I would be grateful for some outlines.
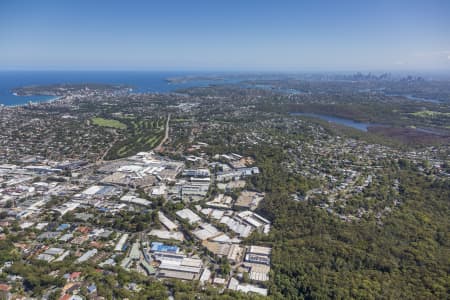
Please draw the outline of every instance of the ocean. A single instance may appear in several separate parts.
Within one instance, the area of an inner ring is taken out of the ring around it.
[[[165,79],[189,75],[200,76],[206,74],[196,74],[184,72],[167,72],[133,71],[0,71],[0,104],[7,106],[26,104],[30,101],[36,102],[52,100],[54,96],[16,96],[11,92],[12,88],[34,85],[46,85],[66,83],[93,83],[116,84],[123,84],[133,86],[133,92],[143,93],[146,92],[168,93],[179,89],[197,86],[207,86],[212,83],[217,84],[221,82],[204,80],[184,82],[182,83],[169,83]]]

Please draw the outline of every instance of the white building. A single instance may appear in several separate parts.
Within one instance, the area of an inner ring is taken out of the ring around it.
[[[177,216],[178,216],[183,219],[187,220],[190,224],[194,224],[202,220],[201,219],[201,218],[191,210],[187,208],[181,210],[176,212]]]

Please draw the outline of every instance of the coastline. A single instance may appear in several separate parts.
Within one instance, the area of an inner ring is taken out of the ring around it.
[[[10,94],[17,97],[34,97],[32,98],[39,97],[51,97],[53,98],[38,100],[28,100],[27,102],[14,104],[8,104],[0,103],[0,107],[5,108],[9,108],[20,107],[30,105],[42,104],[47,103],[52,103],[62,99],[64,97],[62,96],[53,96],[49,95],[45,96],[45,95],[25,96],[19,96],[15,93]]]

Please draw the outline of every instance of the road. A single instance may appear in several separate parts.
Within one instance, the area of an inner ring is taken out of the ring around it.
[[[117,134],[116,134],[113,141],[107,149],[103,154],[100,159],[96,161],[96,164],[101,164],[104,160],[104,159],[108,153],[118,140],[118,138]]]
[[[159,145],[154,148],[155,153],[156,152],[159,152],[162,148],[163,144],[165,143],[169,136],[169,124],[171,115],[169,113],[168,116],[166,123],[165,129],[165,133],[164,137],[159,144]]]

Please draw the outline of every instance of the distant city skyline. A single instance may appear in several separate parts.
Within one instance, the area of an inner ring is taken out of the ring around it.
[[[450,71],[450,1],[427,0],[331,1],[159,1],[56,1],[44,0],[38,1],[0,1],[0,70],[187,70],[210,71],[277,71],[281,72],[320,71]]]

